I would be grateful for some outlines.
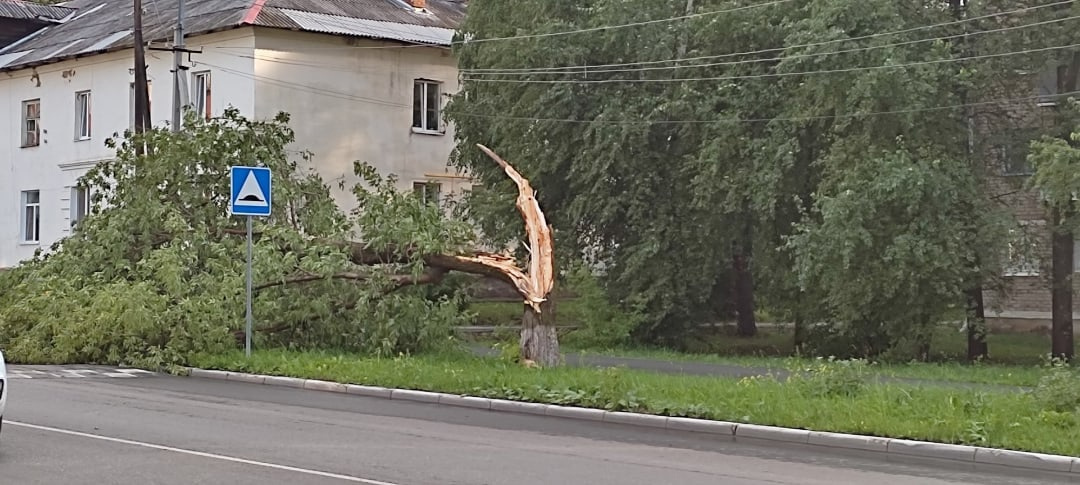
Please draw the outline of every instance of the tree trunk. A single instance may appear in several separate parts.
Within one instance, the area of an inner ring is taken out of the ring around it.
[[[552,303],[548,300],[539,305],[540,313],[530,305],[525,305],[523,314],[520,345],[522,362],[529,366],[529,361],[542,367],[549,367],[558,366],[561,362],[561,357]]]
[[[1072,310],[1072,301],[1073,293],[1072,278],[1074,265],[1073,251],[1074,239],[1070,229],[1063,227],[1062,210],[1056,208],[1051,211],[1052,229],[1052,284],[1051,288],[1052,298],[1052,356],[1071,362],[1074,356],[1074,344]]]
[[[735,299],[735,307],[737,314],[737,335],[743,337],[750,337],[756,335],[757,329],[754,313],[754,302],[753,279],[750,263],[752,251],[752,224],[747,213],[747,218],[741,240],[736,246],[733,252],[733,260]]]
[[[988,357],[988,345],[986,339],[985,308],[982,289],[981,287],[976,287],[969,290],[966,295],[967,303],[967,361],[974,362]]]

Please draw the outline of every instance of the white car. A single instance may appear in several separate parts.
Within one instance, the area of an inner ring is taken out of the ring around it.
[[[2,351],[0,351],[0,429],[2,429],[2,423],[8,392],[8,381],[4,356]]]

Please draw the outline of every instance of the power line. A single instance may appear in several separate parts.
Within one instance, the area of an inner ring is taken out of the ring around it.
[[[857,118],[875,116],[920,113],[999,104],[1063,97],[1080,94],[1080,90],[1058,94],[1033,96],[1018,98],[1009,98],[978,102],[933,107],[863,113],[856,113],[844,115],[830,115],[799,117],[754,118],[734,118],[707,120],[605,120],[595,119],[591,120],[559,118],[540,118],[493,115],[464,112],[459,114],[464,116],[499,120],[539,122],[553,122],[583,124],[673,124],[677,125],[688,124],[745,123],[756,123],[778,121],[811,121]]]
[[[596,69],[601,66],[582,66],[581,70],[519,71],[514,70],[496,71],[482,71],[462,70],[466,74],[487,76],[494,75],[520,76],[531,75],[551,75],[621,73],[655,71],[660,71],[689,68],[699,68],[748,64],[782,61],[804,58],[811,58],[903,46],[935,41],[1024,29],[1041,26],[1072,20],[1080,19],[1080,15],[1050,20],[1029,24],[1019,25],[969,33],[962,33],[939,37],[934,37],[881,45],[847,49],[836,51],[765,58],[749,59],[734,61],[697,64],[687,64],[671,66],[661,66],[624,69]]]
[[[316,94],[320,94],[331,97],[353,101],[362,102],[392,107],[410,108],[410,105],[402,103],[395,103],[383,100],[334,91],[267,77],[248,73],[216,65],[202,61],[197,61],[195,65],[203,65],[236,75],[251,79],[256,80],[283,87],[287,87]]]
[[[1072,3],[1076,0],[1060,0],[1053,3],[1017,9],[1015,10],[978,16],[936,24],[886,32],[882,32],[853,37],[836,39],[826,41],[750,51],[687,58],[592,65],[562,66],[539,68],[524,68],[512,69],[488,68],[465,70],[463,72],[477,73],[491,71],[509,71],[522,72],[535,70],[544,71],[548,70],[593,69],[597,68],[653,65],[676,62],[721,59],[770,53],[799,48],[816,47],[838,43],[863,40],[892,35],[896,35],[960,24],[973,21],[1019,13]]]
[[[768,73],[750,75],[690,78],[613,79],[593,80],[546,80],[524,79],[501,79],[465,78],[465,81],[497,83],[546,84],[600,84],[623,83],[663,83],[705,81],[722,81],[782,77],[817,74],[830,74],[873,70],[898,69],[910,67],[958,62],[979,59],[1003,57],[1041,52],[1074,48],[1080,46],[1079,44],[1068,45],[982,55],[956,58],[950,58],[891,65],[871,66],[824,70],[792,72]]]
[[[669,22],[735,12],[772,6],[790,2],[794,0],[776,0],[768,2],[743,6],[724,10],[705,12],[674,17],[616,25],[604,26],[567,31],[537,34],[532,34],[504,37],[477,39],[472,39],[465,41],[456,41],[452,44],[473,44],[500,41],[553,37],[606,30],[610,30]]]
[[[430,74],[430,69],[426,70],[388,69],[374,69],[361,66],[359,67],[352,67],[346,66],[341,62],[322,62],[312,61],[304,62],[302,60],[271,56],[221,52],[220,54],[234,57],[264,61],[278,64],[325,69],[341,72],[358,73],[371,73],[386,74],[399,73]]]

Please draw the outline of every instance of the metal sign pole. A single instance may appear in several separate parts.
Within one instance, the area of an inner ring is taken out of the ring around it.
[[[248,215],[246,219],[247,239],[247,257],[246,280],[246,321],[245,344],[245,351],[246,357],[250,357],[251,353],[252,323],[252,248],[253,244],[252,239],[252,216]]]

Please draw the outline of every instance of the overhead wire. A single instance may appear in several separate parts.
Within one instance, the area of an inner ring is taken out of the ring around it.
[[[531,84],[583,84],[644,83],[662,83],[741,80],[824,74],[831,74],[864,71],[900,69],[917,66],[943,64],[980,59],[995,58],[1074,48],[1080,46],[1079,43],[1066,45],[1023,50],[964,57],[931,60],[890,65],[868,66],[837,69],[791,72],[779,72],[748,75],[689,78],[608,79],[594,80],[581,79],[575,80],[503,79],[491,79],[467,77],[465,81],[492,83]]]
[[[268,77],[249,73],[217,65],[200,60],[194,63],[197,65],[202,65],[223,71],[228,73],[282,87],[289,87],[304,91],[336,98],[392,107],[411,108],[410,104],[398,103],[346,93],[331,90]]]
[[[886,36],[903,34],[966,23],[984,19],[1009,15],[1074,3],[1076,0],[1060,0],[1051,3],[973,17],[935,24],[915,27],[893,31],[881,32],[852,37],[839,38],[831,40],[772,48],[714,55],[647,61],[586,65],[545,67],[539,68],[487,68],[462,70],[466,72],[507,71],[523,72],[537,70],[541,71],[571,69],[591,69],[610,67],[619,67],[651,65],[675,62],[707,60],[757,55],[784,51],[790,49],[816,47],[840,43],[871,39]]]
[[[751,118],[733,118],[702,120],[614,120],[592,119],[548,118],[495,115],[478,113],[462,112],[462,116],[511,121],[550,122],[585,124],[637,124],[656,125],[710,124],[723,123],[727,124],[746,123],[756,123],[780,121],[811,121],[858,118],[877,116],[921,113],[1000,104],[1065,97],[1080,94],[1080,90],[1062,93],[1032,96],[1016,98],[1007,98],[978,102],[919,108],[836,115],[827,115],[796,117]]]
[[[1042,21],[1034,23],[973,32],[926,38],[887,44],[854,48],[836,51],[789,55],[778,57],[747,59],[733,61],[697,64],[686,64],[670,66],[659,66],[624,69],[605,69],[599,66],[582,66],[580,70],[522,71],[507,70],[503,71],[486,71],[462,70],[461,72],[474,76],[489,76],[500,75],[511,76],[584,74],[591,75],[607,73],[623,73],[657,71],[663,71],[679,69],[729,66],[784,61],[795,59],[813,58],[850,53],[871,51],[873,50],[960,38],[965,38],[980,35],[1033,28],[1071,20],[1078,20],[1080,16],[1072,16],[1064,18]]]
[[[513,36],[475,39],[470,39],[463,41],[455,41],[454,44],[475,44],[526,39],[545,38],[600,31],[611,30],[670,22],[736,12],[772,6],[791,2],[795,0],[774,0],[768,2],[753,4],[722,10],[695,13],[674,17],[635,22],[625,24],[601,26],[574,30],[547,33],[527,34]]]

